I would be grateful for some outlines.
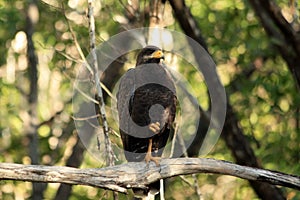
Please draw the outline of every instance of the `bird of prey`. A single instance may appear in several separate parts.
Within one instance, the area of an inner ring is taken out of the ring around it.
[[[119,116],[119,127],[126,159],[130,162],[142,161],[144,159],[146,162],[153,161],[159,166],[160,157],[167,142],[172,125],[175,118],[176,110],[176,102],[177,102],[175,86],[171,77],[165,66],[161,61],[164,57],[162,50],[155,46],[147,46],[138,53],[135,69],[129,69],[122,78],[120,82],[119,90],[117,94],[117,105]]]
[[[177,102],[175,86],[171,77],[165,66],[161,61],[164,57],[162,50],[155,46],[147,46],[141,50],[137,57],[135,68],[127,71],[121,79],[117,96],[117,104],[119,119],[119,128],[122,140],[125,156],[128,162],[136,162],[145,160],[147,162],[152,161],[159,165],[160,158],[166,145],[176,113],[176,102]],[[135,196],[143,196],[152,194],[157,192],[160,186],[159,181],[150,185],[148,190],[133,189]]]

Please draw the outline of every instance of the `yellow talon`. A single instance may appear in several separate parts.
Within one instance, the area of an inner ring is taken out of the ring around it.
[[[153,133],[158,134],[160,131],[160,123],[158,122],[154,122],[156,123],[151,123],[149,126],[149,128]]]

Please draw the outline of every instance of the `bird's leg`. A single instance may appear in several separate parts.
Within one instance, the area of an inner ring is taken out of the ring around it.
[[[145,158],[146,164],[147,162],[148,164],[151,159],[154,163],[155,161],[156,166],[159,166],[159,162],[161,158],[159,157],[153,157],[152,155],[152,151],[151,153],[152,149],[152,138],[150,138],[149,141],[148,150],[146,154]]]
[[[159,157],[153,157],[152,154],[152,138],[150,138],[149,141],[148,149],[146,154],[145,159],[146,163],[150,163],[149,162],[151,159],[154,163],[155,161],[156,166],[159,166],[159,162],[161,158]],[[151,123],[149,126],[149,128],[153,133],[158,134],[160,131],[160,123],[158,122],[154,122],[156,123]]]

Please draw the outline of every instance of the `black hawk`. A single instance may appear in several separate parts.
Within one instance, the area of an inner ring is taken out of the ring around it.
[[[166,145],[175,116],[176,112],[176,102],[177,102],[175,86],[173,81],[165,65],[160,62],[164,57],[162,50],[155,46],[147,46],[141,50],[137,57],[135,68],[127,71],[120,81],[119,90],[117,94],[117,105],[119,117],[119,127],[126,159],[130,162],[135,162],[145,160],[146,162],[153,161],[159,166],[159,160]]]

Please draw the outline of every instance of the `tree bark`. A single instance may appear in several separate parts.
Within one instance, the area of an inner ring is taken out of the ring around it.
[[[29,76],[30,88],[28,96],[28,103],[29,107],[28,112],[29,118],[25,122],[25,133],[29,140],[29,154],[32,164],[39,164],[39,153],[38,134],[37,132],[38,128],[38,116],[37,112],[38,100],[38,59],[36,55],[35,50],[34,43],[32,37],[34,33],[34,27],[38,20],[38,8],[36,2],[33,0],[27,0],[28,4],[26,10],[26,24],[25,31],[27,39],[27,51],[28,65],[29,67],[28,72]],[[37,183],[33,183],[32,196],[31,198],[34,200],[43,200],[43,192],[45,188],[44,184]]]
[[[204,38],[201,33],[201,31],[196,21],[192,15],[189,8],[186,5],[184,0],[169,0],[174,12],[174,14],[180,25],[183,31],[190,37],[198,42],[204,49],[208,51],[208,48]]]
[[[68,167],[55,166],[28,165],[5,163],[0,163],[0,180],[9,180],[30,181],[45,182],[62,183],[78,185],[87,185],[111,190],[126,193],[128,188],[139,188],[146,189],[147,185],[158,180],[180,175],[199,173],[212,173],[229,175],[253,181],[257,181],[284,186],[300,190],[300,177],[283,173],[261,169],[237,165],[226,161],[204,158],[180,158],[176,159],[163,159],[160,164],[160,166],[157,166],[153,163],[147,164],[144,162],[132,162],[125,164],[103,168],[89,169],[80,169]]]

